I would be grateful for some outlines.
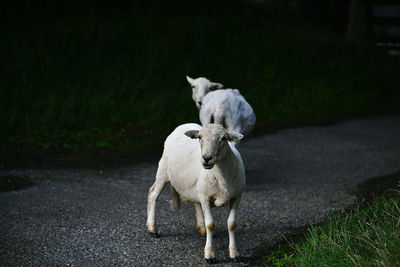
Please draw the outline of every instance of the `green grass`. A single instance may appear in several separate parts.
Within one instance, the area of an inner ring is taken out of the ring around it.
[[[347,47],[342,36],[328,31],[322,27],[296,21],[284,24],[278,23],[255,8],[232,15],[179,15],[147,14],[135,10],[128,12],[78,8],[73,12],[60,16],[11,13],[3,14],[1,19],[0,62],[3,67],[0,71],[0,133],[3,146],[24,146],[29,144],[43,148],[55,146],[63,147],[67,139],[73,141],[77,147],[100,142],[118,145],[124,137],[122,129],[134,127],[133,136],[143,135],[144,131],[166,132],[184,122],[198,122],[198,112],[191,98],[191,92],[184,75],[193,77],[204,76],[229,88],[238,88],[255,110],[259,124],[289,123],[318,120],[352,114],[361,114],[392,106],[391,100],[399,96],[398,86],[400,82],[399,67],[370,45],[354,50]],[[93,141],[92,129],[117,129],[116,135],[100,134],[101,139]]]
[[[344,217],[334,217],[328,220],[328,222],[320,226],[312,227],[306,235],[305,240],[301,242],[284,246],[281,248],[272,252],[267,260],[267,265],[278,266],[400,266],[400,193],[389,199],[379,198],[374,203],[365,208],[361,208],[353,211]]]

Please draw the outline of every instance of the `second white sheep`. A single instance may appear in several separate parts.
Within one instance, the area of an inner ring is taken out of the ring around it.
[[[253,129],[256,121],[256,117],[253,109],[237,89],[220,89],[224,86],[219,83],[212,82],[203,77],[193,79],[186,75],[187,80],[192,87],[192,97],[200,111],[199,114],[200,120],[203,126],[213,123],[220,124],[228,130],[238,132],[247,136]]]

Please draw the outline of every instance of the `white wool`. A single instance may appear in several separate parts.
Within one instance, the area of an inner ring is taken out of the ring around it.
[[[245,171],[241,157],[232,140],[239,140],[244,136],[239,133],[231,132],[216,124],[211,124],[203,128],[197,124],[190,123],[178,126],[167,138],[164,144],[164,151],[159,163],[155,182],[149,191],[148,204],[147,208],[148,216],[146,224],[149,232],[157,235],[157,229],[155,225],[155,205],[159,195],[167,182],[171,182],[173,202],[173,207],[179,208],[179,196],[195,204],[197,222],[197,226],[201,233],[207,235],[204,258],[208,260],[216,259],[212,245],[214,222],[211,214],[210,205],[220,206],[229,205],[230,209],[228,220],[229,240],[229,253],[231,258],[239,257],[234,236],[235,220],[235,212],[240,200],[245,184]]]
[[[202,125],[205,126],[211,123],[216,123],[222,125],[227,129],[231,131],[235,131],[247,135],[252,131],[255,125],[256,119],[255,113],[250,105],[240,93],[238,89],[220,89],[224,86],[219,83],[214,83],[203,77],[193,79],[187,76],[188,81],[192,87],[192,97],[196,105],[200,110],[199,115]]]

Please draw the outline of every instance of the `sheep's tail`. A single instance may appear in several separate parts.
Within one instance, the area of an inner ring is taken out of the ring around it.
[[[172,200],[170,202],[170,207],[172,211],[178,211],[181,207],[180,196],[173,186],[171,184],[171,194]]]

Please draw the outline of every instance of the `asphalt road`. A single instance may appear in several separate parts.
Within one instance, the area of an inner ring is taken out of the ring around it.
[[[139,163],[132,162],[131,167],[102,169],[62,170],[1,170],[1,175],[27,175],[33,178],[33,185],[24,189],[0,193],[0,265],[5,266],[112,266],[206,266],[202,257],[205,240],[197,231],[193,207],[190,203],[183,203],[182,211],[172,212],[169,208],[169,189],[163,192],[158,202],[156,216],[161,237],[157,239],[150,238],[145,229],[147,192],[154,180],[157,162]],[[351,207],[356,201],[355,193],[357,184],[370,178],[400,172],[400,116],[356,120],[325,127],[310,127],[283,130],[273,134],[253,138],[241,143],[240,148],[247,172],[247,185],[237,215],[237,244],[240,254],[252,260],[265,253],[266,249],[282,239],[282,234],[311,223],[319,223],[330,213]],[[230,263],[228,257],[227,208],[212,209],[216,224],[214,244],[218,265],[231,266],[245,265]]]

